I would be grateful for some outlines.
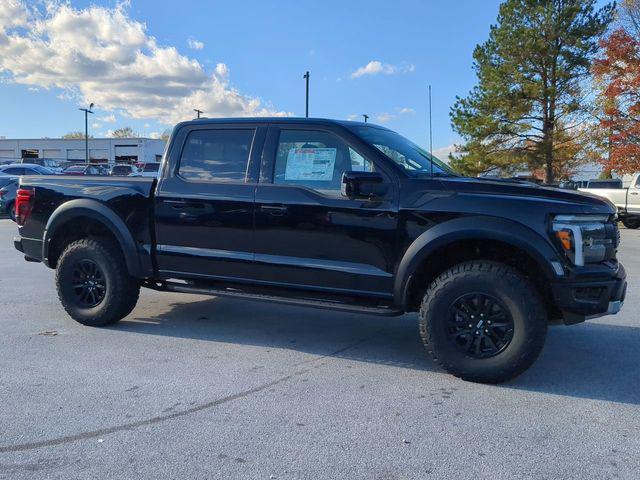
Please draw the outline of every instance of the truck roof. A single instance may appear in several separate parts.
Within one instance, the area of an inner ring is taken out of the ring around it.
[[[245,124],[297,124],[320,125],[338,125],[346,127],[366,126],[388,130],[386,128],[375,124],[356,121],[330,119],[322,118],[290,117],[252,117],[230,118],[205,118],[200,118],[179,123],[178,126],[195,124],[199,125],[202,124],[206,125],[213,124],[236,124],[240,125]]]

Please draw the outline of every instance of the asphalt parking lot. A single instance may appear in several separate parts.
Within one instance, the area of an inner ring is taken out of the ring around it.
[[[426,355],[418,339],[415,315],[388,319],[218,298],[143,291],[138,306],[128,318],[109,329],[93,329],[74,323],[58,304],[51,269],[24,261],[11,242],[16,225],[3,218],[0,229],[0,478],[25,479],[149,478],[250,479],[576,478],[637,478],[640,467],[640,231],[623,230],[621,256],[629,274],[630,290],[622,313],[575,326],[551,328],[544,352],[534,367],[514,381],[497,387],[467,383],[441,372]]]

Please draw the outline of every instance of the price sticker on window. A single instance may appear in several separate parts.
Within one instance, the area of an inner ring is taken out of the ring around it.
[[[310,181],[332,181],[333,179],[337,148],[293,148],[288,152],[285,174],[285,180]]]

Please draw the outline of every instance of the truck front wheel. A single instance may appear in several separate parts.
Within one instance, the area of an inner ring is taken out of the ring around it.
[[[522,373],[536,360],[544,344],[547,328],[547,317],[541,298],[533,285],[515,270],[503,264],[489,261],[473,261],[459,264],[442,273],[429,287],[422,302],[419,319],[420,334],[427,349],[436,362],[449,372],[465,380],[486,383],[500,383],[511,379]]]
[[[100,327],[115,323],[130,313],[135,306],[139,295],[140,285],[138,280],[129,276],[123,256],[118,245],[113,240],[102,238],[85,238],[70,243],[63,252],[58,262],[56,272],[56,285],[59,298],[67,313],[75,320],[84,325]]]

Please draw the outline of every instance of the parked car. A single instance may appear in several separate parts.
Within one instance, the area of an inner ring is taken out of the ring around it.
[[[28,158],[26,159],[22,159],[20,163],[36,164],[48,168],[55,173],[61,173],[63,169],[59,160],[48,158]]]
[[[428,353],[449,372],[468,380],[493,383],[509,380],[530,367],[542,349],[549,321],[571,324],[620,311],[626,292],[626,272],[616,257],[619,237],[614,208],[610,201],[580,193],[524,183],[460,177],[444,164],[392,130],[366,123],[313,119],[256,119],[201,119],[178,124],[173,130],[161,175],[156,178],[86,178],[81,180],[23,177],[17,196],[19,235],[13,242],[26,258],[56,269],[56,285],[63,307],[76,321],[89,326],[107,326],[128,315],[135,307],[141,286],[161,291],[206,294],[388,316],[419,311],[419,331]]]
[[[15,221],[15,213],[14,206],[16,197],[16,193],[19,185],[19,177],[10,177],[10,181],[6,183],[0,187],[0,213],[8,215],[11,219]]]
[[[117,164],[112,166],[109,172],[110,175],[115,176],[127,176],[138,172],[137,168],[133,165],[127,164]]]
[[[7,175],[19,176],[24,175],[52,175],[56,173],[50,169],[36,164],[16,163],[0,166],[0,173]]]
[[[158,174],[160,163],[158,162],[147,162],[141,166],[140,170],[136,172],[131,174],[131,176],[138,176],[152,178],[156,178]]]
[[[621,179],[614,184],[608,183],[616,187],[611,186],[606,188],[601,188],[600,182],[596,188],[590,182],[588,188],[581,188],[580,191],[590,193],[605,198],[610,201],[616,206],[620,220],[626,228],[635,229],[640,228],[640,172],[633,175],[629,188],[623,188]]]
[[[17,179],[19,178],[17,176],[7,175],[0,173],[0,188],[1,188]]]
[[[63,171],[63,175],[82,176],[88,175],[89,176],[102,176],[106,175],[105,170],[98,165],[86,164],[82,164],[80,165],[73,165],[68,167]]]
[[[91,165],[97,168],[99,173],[97,174],[101,175],[106,176],[110,174],[109,171],[110,173],[111,166],[107,163],[95,163]]]

